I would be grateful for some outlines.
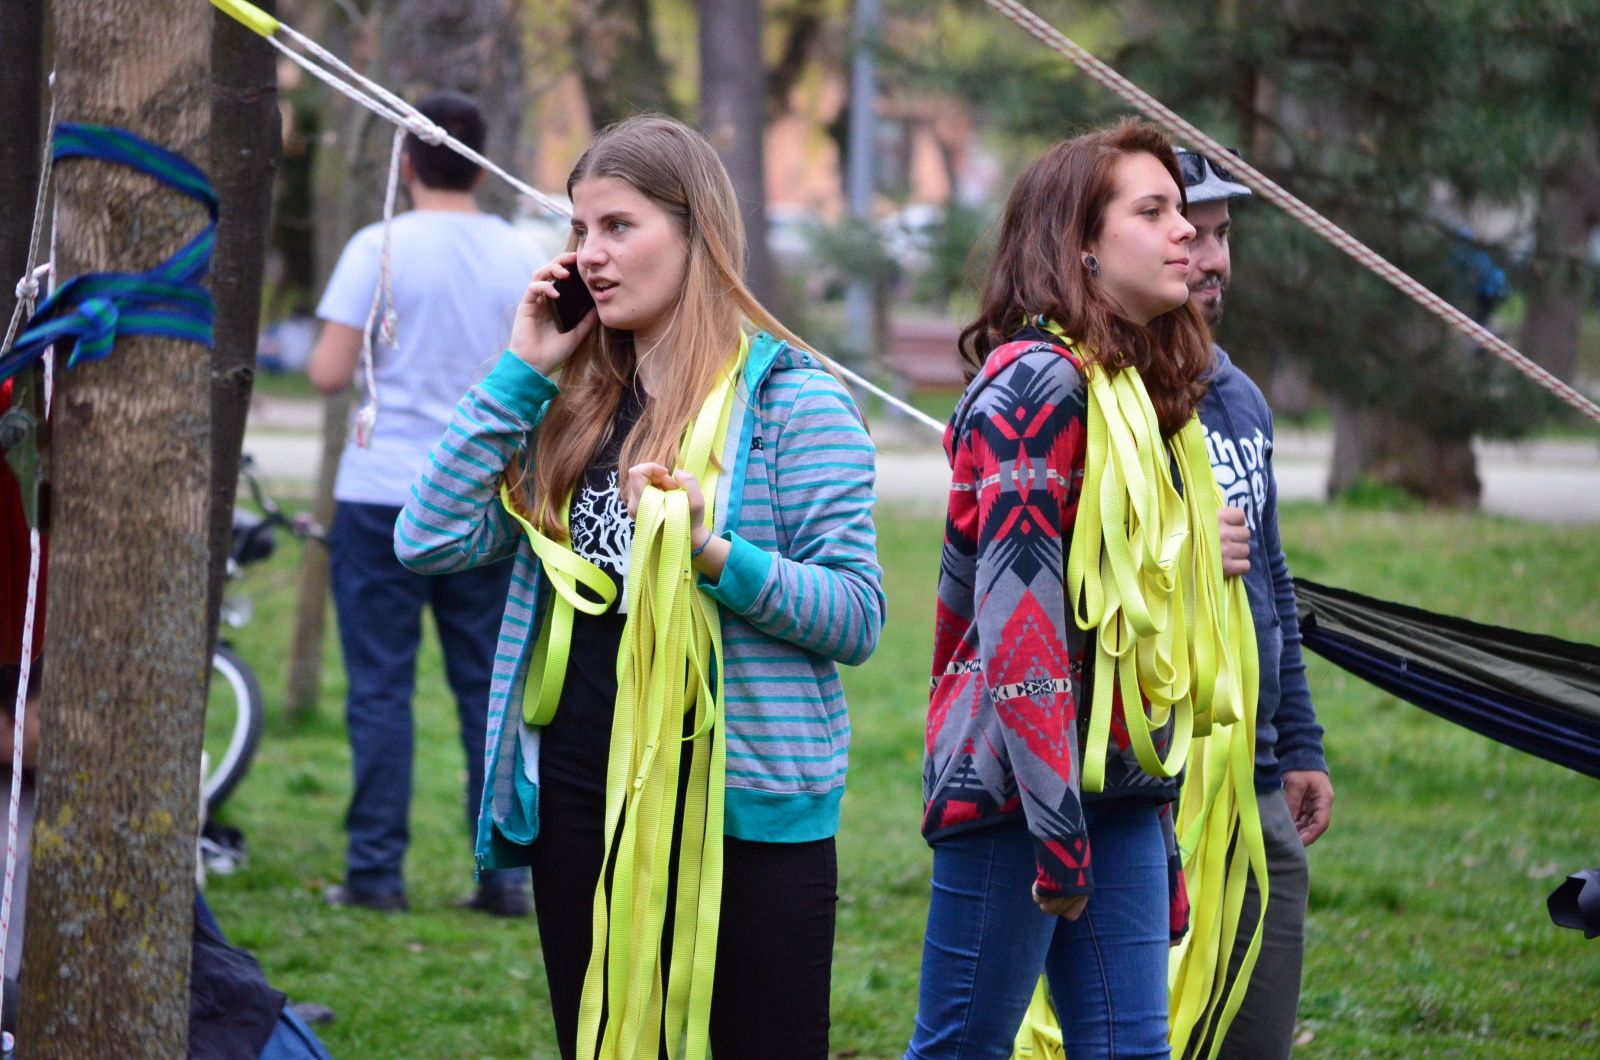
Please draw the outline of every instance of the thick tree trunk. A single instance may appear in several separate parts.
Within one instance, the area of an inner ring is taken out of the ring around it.
[[[746,282],[759,300],[776,308],[780,299],[778,275],[767,244],[764,149],[764,137],[768,108],[767,79],[762,56],[762,6],[759,0],[699,0],[699,30],[701,81],[701,118],[704,129],[721,156],[733,182],[743,216],[747,242]]]
[[[203,707],[210,388],[204,347],[168,339],[120,338],[111,357],[61,373],[55,402],[54,501],[47,653],[52,663],[44,701],[39,798],[33,831],[21,1037],[28,1056],[47,1058],[182,1056],[186,1051],[196,823]],[[120,126],[179,153],[205,161],[210,9],[188,0],[55,0],[59,111],[79,121]],[[204,219],[192,202],[123,167],[75,160],[57,171],[60,264],[63,274],[151,268],[193,234]]]
[[[1331,496],[1343,493],[1365,482],[1398,489],[1433,506],[1471,509],[1479,505],[1481,486],[1470,437],[1448,437],[1412,416],[1355,405],[1341,398],[1333,401],[1335,443],[1328,488]]]
[[[273,184],[280,151],[280,120],[276,102],[276,54],[262,39],[225,14],[217,11],[213,17],[212,56],[211,173],[222,206],[212,287],[216,303],[215,342],[211,358],[212,457],[205,659],[214,651],[227,564],[241,450],[253,382]],[[274,0],[259,0],[258,6],[272,14],[276,7]]]
[[[571,0],[572,42],[592,126],[597,129],[642,111],[673,113],[677,112],[667,88],[667,67],[656,46],[649,0]]]
[[[1526,291],[1526,311],[1520,339],[1522,350],[1561,379],[1572,381],[1577,364],[1581,323],[1594,292],[1594,274],[1586,262],[1590,234],[1600,222],[1600,169],[1591,153],[1590,159],[1574,160],[1547,173],[1541,181],[1539,211],[1535,228],[1535,248]]]
[[[7,6],[4,33],[0,33],[0,129],[7,131],[0,139],[0,200],[0,306],[3,312],[0,328],[9,322],[14,306],[14,286],[26,267],[42,145],[41,112],[44,0],[20,0]]]

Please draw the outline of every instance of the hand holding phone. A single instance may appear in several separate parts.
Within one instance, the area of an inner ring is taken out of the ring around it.
[[[570,268],[566,277],[553,280],[557,297],[554,302],[558,330],[564,333],[568,332],[578,325],[595,305],[592,295],[575,266]]]
[[[508,349],[530,366],[547,376],[559,370],[596,324],[592,297],[577,273],[576,254],[570,251],[557,256],[536,271],[515,311]]]

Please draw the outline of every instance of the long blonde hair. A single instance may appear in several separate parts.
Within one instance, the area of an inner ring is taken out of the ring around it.
[[[679,226],[688,244],[684,283],[657,350],[673,360],[672,385],[647,397],[641,415],[622,444],[618,481],[625,484],[627,467],[650,459],[674,467],[681,436],[713,387],[747,324],[809,349],[754,298],[742,281],[745,259],[744,229],[733,185],[716,151],[701,133],[662,115],[634,117],[603,129],[569,174],[567,194],[584,179],[608,177],[623,181],[661,207]],[[563,541],[562,508],[597,451],[606,443],[619,402],[638,365],[633,334],[599,325],[584,341],[561,370],[560,389],[537,431],[534,445],[512,469],[513,492],[531,512],[532,521],[547,535]]]

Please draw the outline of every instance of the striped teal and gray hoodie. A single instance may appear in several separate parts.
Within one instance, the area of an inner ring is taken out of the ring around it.
[[[754,338],[722,454],[714,530],[732,544],[721,579],[699,584],[720,606],[725,653],[724,696],[728,751],[726,833],[743,840],[799,843],[829,837],[837,831],[851,729],[836,663],[860,664],[875,648],[886,610],[872,518],[874,466],[872,445],[849,394],[813,357],[763,333]],[[489,702],[485,792],[475,847],[479,869],[526,865],[537,830],[539,730],[524,723],[521,709],[530,658],[549,589],[524,535],[497,501],[498,484],[511,458],[530,442],[558,386],[508,352],[483,382],[465,394],[445,435],[433,450],[395,527],[395,552],[409,568],[427,574],[449,573],[515,555],[515,569],[497,648]]]

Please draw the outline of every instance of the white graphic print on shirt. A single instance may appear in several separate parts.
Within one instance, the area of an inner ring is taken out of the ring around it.
[[[1233,438],[1207,427],[1206,440],[1209,459],[1216,479],[1223,492],[1225,506],[1238,507],[1244,511],[1248,527],[1255,534],[1259,529],[1258,514],[1265,505],[1267,483],[1265,466],[1272,445],[1258,427],[1253,437]]]
[[[618,585],[617,611],[623,614],[626,610],[624,587],[631,551],[633,525],[623,505],[618,487],[618,473],[614,470],[607,474],[604,488],[596,490],[586,481],[577,494],[569,513],[569,530],[573,551],[606,571]]]

